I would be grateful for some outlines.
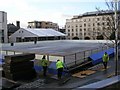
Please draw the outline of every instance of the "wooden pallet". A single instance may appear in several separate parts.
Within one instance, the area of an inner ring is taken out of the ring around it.
[[[84,70],[86,71],[81,71],[72,75],[74,77],[85,78],[87,76],[92,74],[96,72],[97,71],[89,70]]]

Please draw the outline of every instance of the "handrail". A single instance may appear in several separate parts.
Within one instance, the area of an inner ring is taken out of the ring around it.
[[[79,87],[73,90],[81,90],[83,88],[93,88],[97,89],[104,88],[111,85],[116,83],[119,82],[120,82],[120,75],[116,76],[115,76],[111,78],[110,78],[100,81],[96,82],[86,85]]]

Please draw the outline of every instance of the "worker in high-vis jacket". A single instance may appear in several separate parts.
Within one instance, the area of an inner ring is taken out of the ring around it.
[[[103,60],[103,64],[105,69],[107,69],[107,64],[109,60],[109,54],[108,56],[107,52],[105,52],[102,58]]]
[[[61,79],[64,66],[63,62],[58,59],[56,63],[57,71],[57,75],[58,79]]]
[[[44,55],[41,62],[43,69],[43,76],[46,77],[47,70],[49,62],[50,61],[46,60],[46,56]]]

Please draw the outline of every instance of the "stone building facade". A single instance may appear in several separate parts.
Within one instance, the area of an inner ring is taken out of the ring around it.
[[[68,39],[72,39],[77,38],[81,40],[89,39],[94,40],[99,39],[98,37],[104,37],[100,39],[110,39],[109,38],[110,36],[113,31],[114,27],[114,21],[113,16],[114,18],[114,12],[110,11],[106,11],[98,12],[100,11],[96,11],[94,12],[87,12],[81,15],[73,16],[73,18],[69,19],[66,20],[65,30],[67,35],[68,35]]]

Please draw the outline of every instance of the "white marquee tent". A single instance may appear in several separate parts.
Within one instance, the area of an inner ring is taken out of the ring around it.
[[[37,37],[35,38],[41,37],[45,37],[43,38],[48,37],[48,38],[51,37],[65,37],[66,35],[60,32],[53,29],[43,29],[29,28],[24,29],[26,28],[20,28],[19,30],[14,33],[10,36],[10,42],[16,42],[16,39],[19,38],[23,39],[26,38],[30,38],[30,37],[34,38]]]

